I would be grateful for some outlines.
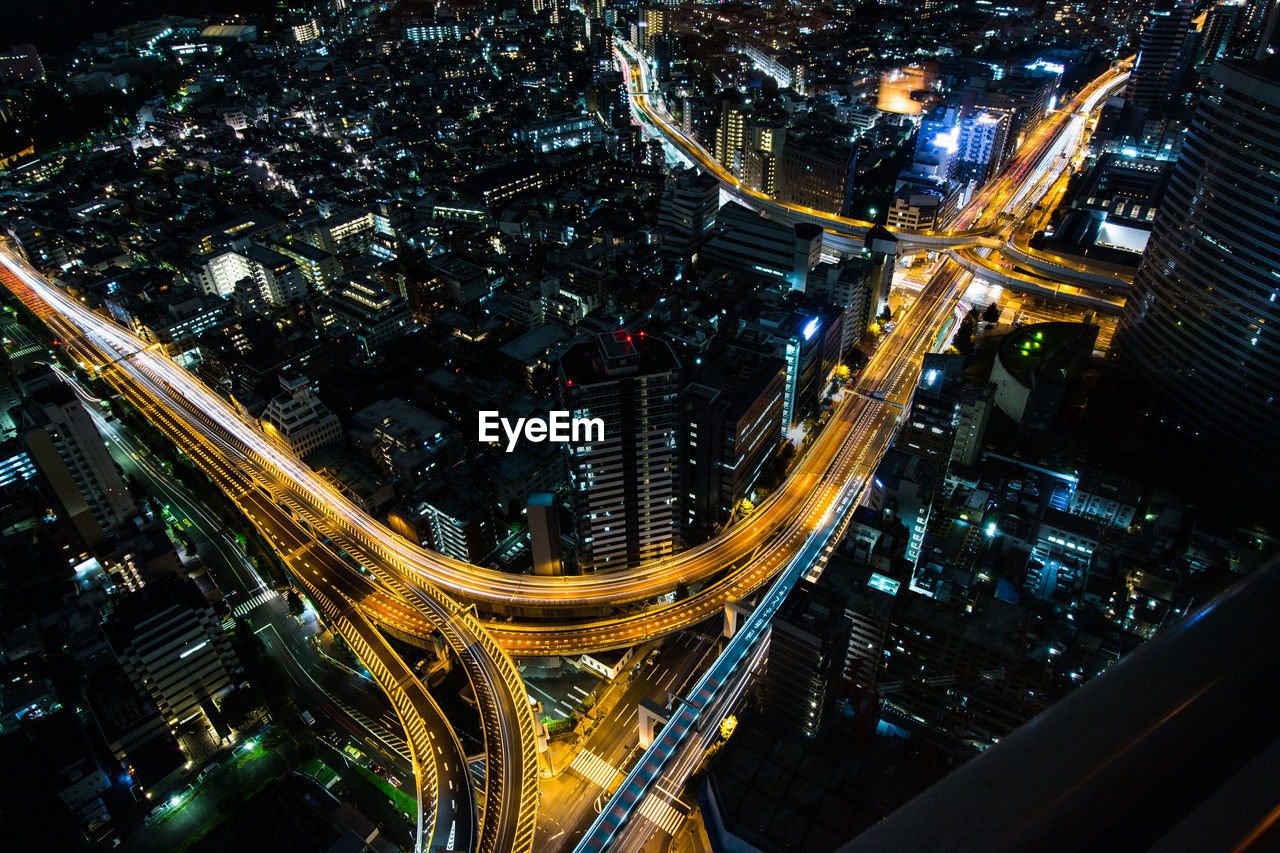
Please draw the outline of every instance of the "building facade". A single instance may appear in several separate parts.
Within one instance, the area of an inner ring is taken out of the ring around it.
[[[1196,433],[1280,464],[1280,287],[1274,274],[1280,267],[1280,247],[1273,238],[1280,225],[1280,84],[1275,65],[1223,61],[1212,67],[1182,151],[1174,167],[1115,340],[1121,358],[1170,415]]]
[[[679,542],[678,450],[677,433],[679,364],[669,345],[655,337],[618,331],[575,345],[560,359],[558,391],[562,405],[576,418],[601,418],[605,422],[604,440],[570,445],[568,449],[570,486],[578,525],[580,566],[600,570],[627,567],[674,552]]]

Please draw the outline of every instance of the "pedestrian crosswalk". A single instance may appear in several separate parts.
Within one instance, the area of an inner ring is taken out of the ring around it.
[[[685,818],[685,814],[654,793],[650,793],[641,803],[639,810],[640,814],[657,826],[662,831],[673,836]]]
[[[582,749],[569,767],[586,779],[603,788],[609,788],[618,772],[615,768],[589,750]]]
[[[250,598],[236,606],[231,613],[235,617],[239,617],[243,616],[262,604],[270,600],[279,596],[279,593],[273,589],[267,589],[261,590]]]

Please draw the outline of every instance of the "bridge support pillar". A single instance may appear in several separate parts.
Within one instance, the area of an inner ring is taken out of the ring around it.
[[[639,744],[641,748],[646,749],[653,743],[655,736],[669,720],[670,710],[646,697],[639,702],[638,710]]]
[[[740,602],[729,601],[724,606],[724,620],[722,632],[722,636],[727,639],[732,639],[753,610]]]

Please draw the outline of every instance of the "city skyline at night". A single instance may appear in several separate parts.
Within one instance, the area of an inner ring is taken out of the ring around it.
[[[217,0],[186,6],[66,0],[15,14],[0,47],[0,761],[6,829],[16,850],[269,850],[685,853],[896,850],[1262,850],[1276,844],[1273,717],[1280,410],[1280,87],[1280,4],[1272,0],[883,0],[467,0]]]

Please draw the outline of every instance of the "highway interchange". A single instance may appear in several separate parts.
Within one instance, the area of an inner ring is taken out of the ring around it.
[[[532,849],[539,794],[535,720],[512,656],[566,654],[636,645],[695,625],[771,583],[866,478],[892,440],[900,412],[914,390],[922,355],[946,343],[944,332],[963,311],[961,299],[970,276],[953,262],[943,263],[863,371],[856,394],[846,396],[785,482],[750,517],[709,542],[673,557],[619,572],[559,578],[508,575],[446,558],[401,539],[363,512],[163,353],[43,277],[7,246],[0,256],[5,284],[61,338],[72,355],[94,368],[211,476],[265,535],[332,629],[343,636],[391,699],[411,747],[419,802],[417,841],[420,850],[449,843],[460,849],[519,851]],[[1116,67],[1039,125],[1005,169],[941,233],[919,235],[920,242],[948,250],[972,246],[978,237],[1004,239],[1057,177],[1082,137],[1083,121],[1127,74]],[[481,804],[472,803],[461,747],[427,689],[387,643],[381,630],[410,640],[439,632],[463,664],[476,695],[483,725],[488,769]],[[679,134],[652,106],[641,72],[630,71],[634,106],[651,125],[737,192],[751,194]],[[837,234],[857,234],[870,224],[792,208],[792,214],[819,218]],[[693,593],[679,602],[660,602],[682,583]]]

